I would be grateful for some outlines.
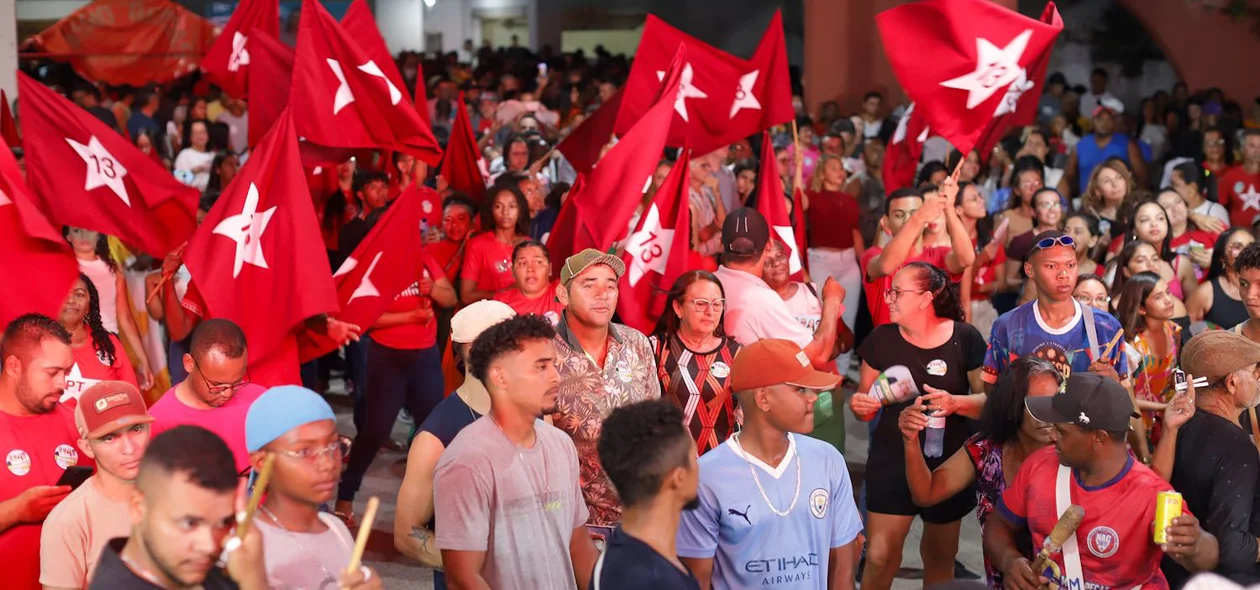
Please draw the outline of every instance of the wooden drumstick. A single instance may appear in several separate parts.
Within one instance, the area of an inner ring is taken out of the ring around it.
[[[1063,544],[1073,535],[1079,526],[1085,514],[1083,508],[1077,505],[1071,505],[1063,513],[1043,543],[1042,548],[1034,560],[1031,568],[1034,574],[1039,576],[1051,560],[1053,554],[1060,552]]]
[[[363,520],[358,531],[354,548],[346,573],[351,573],[359,569],[361,562],[373,525],[380,502],[378,497],[374,496],[369,499],[366,507]]]
[[[265,457],[258,477],[241,522],[237,525],[237,538],[244,539],[252,523],[253,518],[268,484],[274,467],[275,454],[269,452]]]

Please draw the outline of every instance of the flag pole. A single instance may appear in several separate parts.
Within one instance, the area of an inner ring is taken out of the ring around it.
[[[791,123],[794,151],[794,159],[795,169],[793,178],[794,190],[801,189],[803,173],[803,156],[801,153],[801,147],[798,132],[797,122],[794,118]]]

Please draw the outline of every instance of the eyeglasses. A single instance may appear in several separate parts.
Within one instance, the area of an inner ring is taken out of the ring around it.
[[[1045,202],[1036,204],[1036,209],[1041,210],[1046,210],[1061,209],[1062,205],[1059,201],[1054,201],[1050,202]]]
[[[1072,237],[1065,235],[1057,237],[1049,237],[1038,241],[1030,252],[1030,254],[1042,250],[1048,249],[1057,246],[1063,246],[1075,248],[1076,242]]]
[[[321,458],[325,456],[331,456],[335,463],[340,461],[340,457],[345,456],[349,451],[349,446],[345,440],[339,440],[323,447],[310,448],[294,450],[284,450],[278,451],[279,454],[297,460],[312,463],[316,463]]]
[[[709,311],[711,307],[714,311],[719,313],[723,311],[726,303],[726,299],[717,299],[713,300],[701,299],[691,299],[689,301],[697,311],[703,313]]]
[[[235,383],[227,384],[215,384],[206,379],[198,363],[194,358],[194,365],[197,369],[200,376],[205,383],[210,394],[216,396],[220,396],[229,392],[236,392],[248,385],[252,383],[248,370],[244,379]]]
[[[1105,309],[1109,304],[1111,300],[1110,296],[1103,295],[1091,298],[1091,297],[1084,295],[1074,296],[1075,299],[1082,304]]]
[[[884,292],[884,299],[890,303],[894,303],[898,301],[901,295],[908,293],[924,293],[929,291],[923,289],[911,290],[907,290],[892,288],[894,289],[889,289]]]

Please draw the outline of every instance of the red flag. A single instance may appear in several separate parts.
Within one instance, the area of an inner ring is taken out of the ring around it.
[[[464,96],[461,91],[457,105],[454,123],[441,166],[441,173],[445,180],[453,189],[464,193],[479,203],[484,198],[488,175],[486,165],[479,152],[464,102]]]
[[[763,215],[773,230],[772,236],[789,248],[789,270],[792,280],[804,281],[804,236],[803,217],[797,215],[789,216],[785,202],[785,192],[777,170],[773,144],[768,131],[763,133],[756,209]],[[801,208],[799,193],[794,191],[793,214],[799,214]]]
[[[664,309],[668,291],[677,279],[688,270],[690,247],[689,172],[690,150],[684,149],[628,240],[622,258],[627,270],[622,278],[618,302],[618,313],[623,323],[642,332],[650,334]]]
[[[623,90],[619,90],[604,103],[558,144],[557,148],[578,173],[588,173],[595,165],[603,148],[612,138],[622,100]]]
[[[384,39],[381,35],[379,29],[366,0],[353,0],[341,20],[340,25],[349,38],[355,40],[366,55],[374,61],[395,86],[403,91],[405,96],[408,96],[406,84]]]
[[[0,89],[0,123],[0,136],[2,136],[5,142],[10,148],[17,147],[22,147],[22,144],[18,128],[11,112],[10,104],[4,91]]]
[[[791,90],[781,16],[777,10],[752,59],[744,60],[712,47],[674,28],[653,15],[648,15],[641,40],[625,88],[625,95],[615,128],[618,134],[624,133],[647,112],[664,70],[680,45],[687,45],[687,61],[681,73],[682,96],[676,102],[677,116],[672,121],[668,145],[681,145],[687,140],[696,153],[703,154],[778,124],[792,120]]]
[[[441,151],[428,126],[419,116],[401,88],[389,77],[373,57],[359,46],[316,0],[305,0],[299,24],[298,41],[290,94],[303,98],[292,103],[291,108],[298,135],[315,144],[336,148],[384,148],[406,152],[435,167],[441,159]]]
[[[887,146],[882,163],[882,176],[885,194],[890,194],[897,189],[914,186],[917,167],[921,158],[925,142],[929,136],[929,129],[921,111],[917,111],[913,102],[899,120],[897,127]]]
[[[883,11],[875,17],[887,56],[901,85],[921,111],[928,125],[965,155],[975,148],[984,153],[1008,126],[1033,122],[1051,50],[1064,25],[1053,2],[1048,3],[1040,20],[1028,18],[988,0],[924,0]]]
[[[279,36],[278,0],[244,0],[237,5],[228,22],[202,60],[201,67],[209,79],[230,95],[239,98],[247,98],[248,80],[248,71],[252,69],[254,56],[248,44],[256,33],[264,33],[274,38]],[[280,81],[274,80],[270,84],[281,85]],[[252,112],[254,106],[251,101],[250,106]]]
[[[0,149],[0,267],[9,271],[9,277],[0,283],[0,330],[18,316],[31,312],[40,313],[54,318],[58,316],[72,284],[79,274],[78,264],[69,246],[60,232],[41,213],[24,185],[17,163],[9,151]],[[37,280],[21,280],[20,274],[24,272],[36,272]]]
[[[292,78],[294,51],[271,35],[262,31],[256,31],[249,36],[247,47],[250,57],[248,77],[260,83],[248,85],[249,122],[248,141],[249,146],[256,146],[289,104],[289,82]]]
[[[415,191],[406,191],[391,204],[349,257],[333,275],[333,279],[341,311],[335,314],[339,320],[364,327],[372,326],[387,309],[396,296],[415,281],[421,241],[419,226],[422,213],[420,194]],[[338,343],[308,331],[302,340],[301,358],[303,363],[339,348]]]
[[[313,256],[323,256],[324,248],[312,202],[308,197],[292,119],[286,112],[253,151],[250,158],[207,215],[185,251],[184,261],[206,306],[202,317],[225,318],[237,323],[245,331],[252,365],[272,360],[294,337],[294,329],[307,318],[339,309],[329,267]]]
[[[428,105],[428,100],[426,90],[426,82],[423,70],[423,60],[416,64],[417,70],[414,97],[414,107],[417,113],[420,117],[431,130],[432,122],[430,116]]]
[[[670,121],[674,115],[674,106],[680,91],[680,79],[686,51],[680,47],[665,77],[655,103],[638,124],[632,127],[587,176],[579,176],[559,214],[548,242],[554,272],[558,273],[567,257],[586,248],[608,250],[625,231],[664,149]]]
[[[40,206],[54,224],[86,228],[117,237],[128,245],[160,258],[184,243],[195,230],[198,191],[182,184],[149,156],[142,153],[113,129],[35,80],[19,72],[18,78],[26,138],[28,180]]]

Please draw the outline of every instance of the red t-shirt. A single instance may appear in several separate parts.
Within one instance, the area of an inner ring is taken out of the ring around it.
[[[974,274],[970,299],[974,301],[986,300],[990,299],[991,295],[982,291],[984,285],[996,282],[998,271],[1004,267],[1007,260],[1005,247],[999,246],[995,255],[991,261],[986,265],[980,268],[978,272]]]
[[[96,350],[93,340],[89,336],[89,341],[83,346],[72,350],[75,362],[67,379],[65,391],[61,399],[62,403],[70,399],[78,399],[82,392],[101,381],[107,380],[124,381],[138,387],[136,375],[122,344],[117,337],[111,334],[109,338],[113,343],[115,351],[113,365],[106,364],[104,356]]]
[[[413,323],[381,329],[374,329],[371,334],[372,339],[379,344],[395,349],[404,350],[416,350],[429,348],[435,346],[437,325],[436,318],[432,318],[424,324]],[[437,278],[442,276],[442,269],[427,251],[419,253],[415,270],[415,281],[396,296],[387,308],[386,313],[407,312],[420,306],[432,307],[432,300],[427,296],[421,294],[418,282],[423,276]]]
[[[512,271],[511,257],[514,245],[504,244],[496,240],[493,232],[487,232],[473,238],[468,242],[460,275],[461,279],[474,281],[478,291],[499,291],[513,286],[515,281]]]
[[[460,252],[461,242],[455,242],[447,240],[442,240],[435,243],[426,245],[426,250],[437,262],[444,271],[444,275],[454,284],[458,283],[463,256]]]
[[[1260,216],[1260,173],[1247,173],[1240,164],[1226,171],[1218,178],[1217,182],[1219,202],[1229,210],[1232,227],[1250,227],[1257,216]]]
[[[80,437],[74,425],[74,401],[67,404],[58,404],[51,413],[31,416],[14,416],[0,411],[0,452],[6,455],[6,470],[0,473],[0,501],[12,499],[31,487],[54,485],[69,466],[78,465],[94,467],[93,460],[78,451],[77,442]],[[20,524],[0,533],[0,555],[4,556],[6,567],[4,588],[14,590],[42,590],[39,580],[41,524]]]
[[[860,212],[856,197],[839,191],[825,191],[809,192],[809,209],[805,214],[811,240],[810,246],[840,249],[849,249],[855,247],[853,230],[858,229]]]
[[[873,281],[868,280],[866,271],[870,263],[874,258],[882,253],[882,247],[877,246],[866,249],[860,259],[860,265],[863,275],[863,288],[875,328],[890,322],[888,307],[884,299],[884,292],[891,288],[894,273]],[[946,259],[953,248],[942,246],[925,249],[917,255],[909,256],[902,266],[914,262],[925,262],[942,269],[946,268]]]
[[[1074,472],[1070,486],[1071,504],[1083,507],[1085,515],[1076,533],[1085,588],[1131,588],[1141,584],[1145,590],[1165,590],[1169,585],[1159,566],[1163,553],[1153,540],[1153,527],[1157,492],[1173,490],[1172,486],[1144,465],[1139,464],[1130,456],[1124,470],[1110,482],[1094,488],[1083,487]],[[1040,547],[1058,520],[1055,496],[1059,459],[1052,445],[1034,453],[1025,460],[1014,482],[1006,487],[997,506],[1003,517],[1014,523],[1026,523],[1032,535],[1033,547]],[[1055,583],[1064,566],[1061,552],[1056,554],[1046,572],[1039,572]],[[1189,513],[1183,502],[1183,513]]]
[[[520,315],[533,314],[542,316],[549,320],[554,327],[558,323],[566,307],[557,300],[554,294],[558,280],[550,284],[546,292],[541,296],[534,299],[528,299],[519,288],[515,288],[497,293],[493,299],[507,304]]]

